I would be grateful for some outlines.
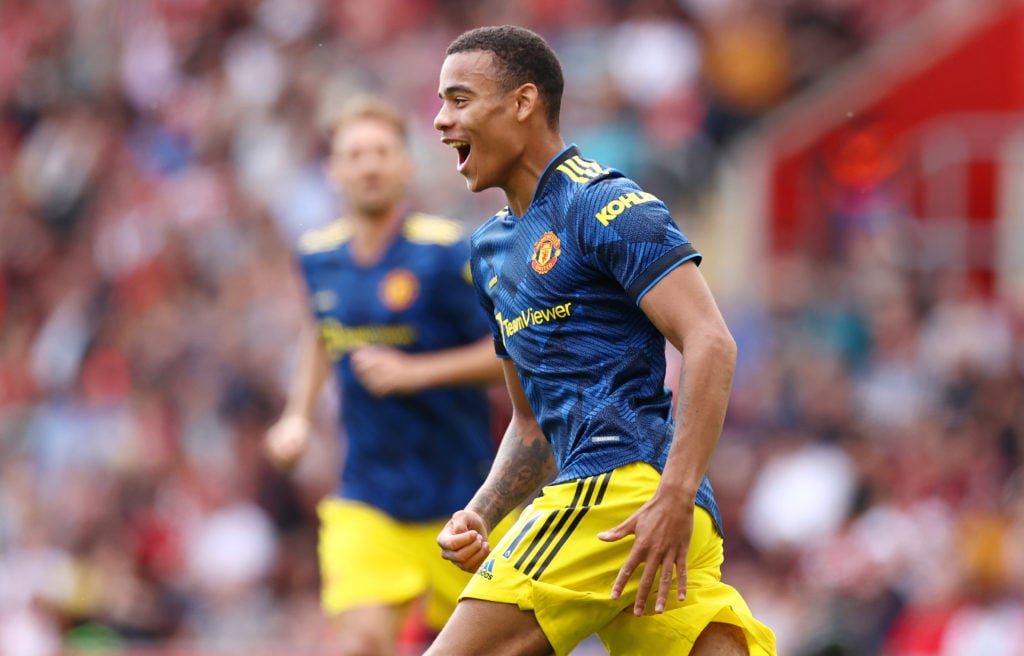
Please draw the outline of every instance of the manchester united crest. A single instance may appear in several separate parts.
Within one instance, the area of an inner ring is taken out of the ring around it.
[[[417,278],[412,272],[406,269],[399,268],[391,271],[382,279],[378,290],[381,301],[389,309],[396,312],[404,310],[411,306],[418,296],[420,286]]]
[[[560,248],[561,244],[560,239],[552,232],[545,232],[536,242],[534,246],[531,264],[532,268],[538,273],[543,274],[549,271],[553,268],[561,254]]]

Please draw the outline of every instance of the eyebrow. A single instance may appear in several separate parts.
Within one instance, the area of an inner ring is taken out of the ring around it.
[[[443,98],[452,94],[460,92],[466,93],[470,93],[471,89],[467,86],[463,85],[453,85],[444,89],[443,92],[439,92],[438,97]]]

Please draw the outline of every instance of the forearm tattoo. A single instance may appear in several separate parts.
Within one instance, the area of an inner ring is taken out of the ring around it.
[[[543,436],[522,438],[511,426],[504,437],[487,482],[478,492],[475,506],[479,508],[488,526],[493,527],[510,512],[525,501],[549,478],[555,467],[550,445]]]

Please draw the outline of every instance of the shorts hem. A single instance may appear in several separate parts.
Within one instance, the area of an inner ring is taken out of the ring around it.
[[[534,610],[533,606],[522,601],[521,595],[515,594],[506,594],[486,595],[479,592],[470,593],[465,590],[458,598],[459,603],[465,599],[473,599],[497,603],[501,603],[515,605],[521,610]]]

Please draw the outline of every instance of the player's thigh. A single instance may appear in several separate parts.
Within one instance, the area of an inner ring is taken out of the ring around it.
[[[735,625],[718,622],[713,622],[708,624],[693,646],[689,656],[748,656],[750,652],[745,634],[741,628]]]
[[[491,656],[550,656],[554,652],[532,611],[521,611],[516,605],[468,598],[461,601],[425,656],[477,656],[484,654]]]
[[[408,603],[394,605],[378,605],[360,606],[342,612],[331,618],[335,646],[338,656],[390,656],[396,654],[396,639],[408,610]]]

